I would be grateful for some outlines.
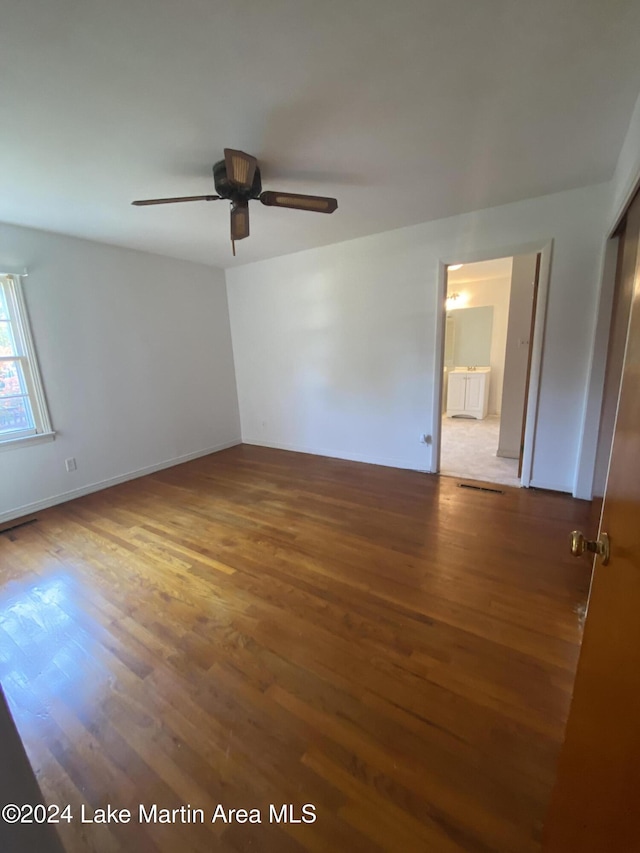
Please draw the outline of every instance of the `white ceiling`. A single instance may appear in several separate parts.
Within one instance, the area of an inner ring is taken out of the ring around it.
[[[246,262],[610,179],[640,85],[640,2],[632,0],[230,0],[3,0],[0,33],[0,114],[4,123],[0,151],[0,220],[223,266]],[[250,238],[238,244],[238,259],[231,259],[227,202],[132,209],[132,198],[213,193],[211,167],[226,146],[244,149],[260,158],[264,188],[337,196],[340,208],[331,216],[266,208],[252,201]]]
[[[455,270],[449,269],[447,275],[447,292],[450,293],[463,287],[477,282],[502,280],[511,278],[513,257],[506,257],[465,264],[459,269]]]

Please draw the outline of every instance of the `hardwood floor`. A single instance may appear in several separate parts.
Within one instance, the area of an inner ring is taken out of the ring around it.
[[[580,639],[577,609],[587,598],[589,564],[568,557],[567,532],[586,521],[590,505],[556,494],[511,489],[502,495],[459,488],[454,479],[242,445],[39,513],[37,522],[0,535],[0,678],[47,802],[70,806],[75,820],[58,826],[67,851],[234,851],[339,853],[493,851],[537,851],[569,704]],[[192,810],[168,824],[140,821],[139,805],[204,810],[204,825]],[[303,803],[315,805],[315,823],[269,823],[269,805],[293,804],[292,815],[299,820]],[[80,823],[82,803],[87,817],[107,805],[132,811],[131,823]],[[262,823],[210,822],[218,803],[227,809],[261,809]]]

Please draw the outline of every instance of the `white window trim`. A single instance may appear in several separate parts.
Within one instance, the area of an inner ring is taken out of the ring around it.
[[[23,347],[25,354],[12,359],[28,363],[28,370],[24,371],[25,380],[36,427],[35,430],[6,436],[0,436],[0,451],[25,446],[36,443],[53,440],[55,433],[52,428],[35,348],[32,336],[26,304],[24,297],[21,276],[0,271],[0,277],[10,284],[9,312],[11,321]],[[15,306],[10,303],[15,301]]]
[[[16,449],[20,447],[25,447],[30,445],[53,441],[56,435],[55,430],[43,433],[37,433],[16,438],[15,437],[0,440],[0,452]]]

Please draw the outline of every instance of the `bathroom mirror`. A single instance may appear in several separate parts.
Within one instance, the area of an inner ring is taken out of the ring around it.
[[[489,366],[490,362],[494,306],[483,306],[479,307],[463,308],[447,312],[445,336],[445,366],[450,369],[456,367],[479,366]]]

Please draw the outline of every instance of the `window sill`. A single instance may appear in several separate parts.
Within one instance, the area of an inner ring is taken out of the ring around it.
[[[30,445],[35,444],[53,441],[55,437],[56,433],[53,431],[50,432],[42,433],[11,439],[0,440],[0,452],[7,450],[16,449]]]

